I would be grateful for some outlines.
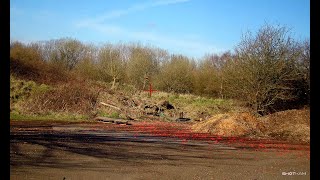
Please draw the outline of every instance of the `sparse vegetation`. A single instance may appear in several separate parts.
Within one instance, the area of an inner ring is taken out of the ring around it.
[[[265,121],[258,118],[284,110],[296,109],[309,106],[310,92],[310,44],[308,40],[301,42],[292,39],[286,27],[265,25],[256,34],[246,33],[232,54],[230,50],[221,54],[207,54],[201,59],[195,60],[182,55],[170,54],[165,50],[153,47],[143,46],[139,44],[105,44],[101,46],[86,44],[74,39],[68,38],[25,44],[13,41],[10,45],[10,111],[11,119],[91,119],[96,116],[104,116],[114,118],[154,119],[172,121],[182,113],[193,120],[199,120],[207,128],[211,127],[210,119],[226,115],[230,119],[254,119],[262,127],[273,128],[272,123],[279,122],[272,118]],[[275,128],[272,132],[266,131],[268,136],[276,136],[280,134],[288,139],[295,132],[291,129],[277,131]],[[174,109],[162,109],[161,104],[164,100],[173,105]],[[148,98],[148,86],[150,82],[156,91],[152,96]],[[241,135],[247,134],[247,129],[237,122],[232,125],[245,131]],[[110,103],[118,109],[101,106],[100,102]],[[300,135],[304,142],[308,135],[304,130]],[[222,132],[222,126],[212,132],[216,133]],[[304,129],[308,129],[309,125],[304,123]],[[256,129],[255,133],[261,133],[260,129]]]

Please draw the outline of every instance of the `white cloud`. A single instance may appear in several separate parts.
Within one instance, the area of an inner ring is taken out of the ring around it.
[[[208,43],[196,40],[193,40],[182,37],[173,37],[165,35],[153,33],[141,32],[137,32],[132,34],[138,39],[145,39],[153,41],[156,45],[158,44],[163,46],[165,47],[169,47],[175,51],[176,53],[180,53],[188,55],[197,56],[199,56],[198,57],[210,52],[220,52],[224,50],[219,48],[218,48]]]
[[[126,32],[121,28],[117,26],[112,25],[100,24],[91,24],[90,27],[91,28],[102,33],[113,34],[126,34]]]
[[[132,6],[127,9],[121,10],[115,10],[99,16],[94,18],[89,18],[81,21],[75,24],[77,28],[85,28],[90,29],[108,36],[118,36],[127,39],[148,42],[150,42],[158,47],[167,49],[169,48],[175,50],[175,53],[179,53],[179,52],[185,54],[186,52],[191,55],[192,54],[196,56],[201,56],[208,52],[218,52],[223,50],[213,46],[209,44],[198,40],[197,35],[193,34],[190,39],[189,35],[177,37],[178,36],[173,37],[163,34],[154,32],[142,31],[134,31],[128,30],[119,26],[109,24],[105,21],[109,20],[122,17],[128,14],[144,10],[155,7],[171,5],[191,1],[189,0],[163,0],[161,1],[156,1],[145,3],[137,4]]]
[[[171,37],[167,35],[162,34],[153,32],[139,31],[130,31],[115,25],[97,24],[91,24],[89,28],[93,30],[101,33],[108,36],[117,36],[137,41],[151,42],[151,44],[167,49],[168,48],[176,50],[176,54],[178,49],[182,53],[197,54],[197,56],[201,56],[205,53],[214,52],[220,52],[224,50],[221,49],[211,45],[211,44],[199,41],[193,38],[192,39],[188,38],[181,37],[179,38],[175,37]]]
[[[94,18],[89,18],[77,23],[78,26],[82,26],[85,24],[98,23],[102,23],[108,20],[118,18],[132,13],[142,11],[151,8],[162,6],[166,6],[180,3],[184,3],[189,1],[191,0],[162,0],[160,1],[155,1],[137,4],[134,5],[126,9],[116,10],[114,10],[98,16]]]

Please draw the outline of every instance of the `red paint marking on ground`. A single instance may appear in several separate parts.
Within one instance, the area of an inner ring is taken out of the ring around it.
[[[102,128],[112,130],[119,130],[124,131],[135,132],[135,137],[139,134],[147,134],[152,136],[163,137],[173,137],[181,139],[183,143],[189,140],[194,140],[209,141],[209,144],[214,143],[214,144],[223,143],[231,145],[235,147],[246,149],[252,149],[258,151],[268,151],[271,149],[275,149],[279,150],[277,155],[282,156],[286,153],[290,153],[290,150],[297,150],[303,152],[298,156],[304,156],[310,158],[310,146],[306,145],[298,144],[294,144],[282,141],[273,140],[267,139],[257,139],[237,137],[224,137],[207,133],[196,133],[191,130],[191,126],[187,124],[178,123],[156,122],[137,122],[130,126],[122,126],[111,124],[107,124],[93,125],[95,129]]]
[[[182,144],[186,144],[187,143],[187,139],[183,139],[182,142]]]

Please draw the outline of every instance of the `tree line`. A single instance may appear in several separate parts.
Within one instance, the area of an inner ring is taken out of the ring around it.
[[[240,41],[234,49],[218,54],[207,54],[198,60],[179,54],[171,54],[166,50],[155,47],[142,45],[138,43],[122,43],[114,44],[106,43],[102,45],[85,44],[76,39],[68,38],[30,43],[26,44],[16,41],[10,43],[10,63],[14,60],[37,63],[45,63],[54,67],[59,71],[73,73],[84,78],[110,83],[111,89],[115,89],[121,84],[131,85],[140,90],[146,89],[150,80],[157,90],[176,93],[189,93],[217,98],[233,98],[243,101],[257,114],[263,115],[280,110],[309,105],[310,85],[310,40],[297,41],[291,37],[288,28],[281,26],[276,26],[265,24],[255,34],[248,32],[243,35]]]

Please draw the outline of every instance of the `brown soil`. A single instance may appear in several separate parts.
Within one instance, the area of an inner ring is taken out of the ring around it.
[[[254,148],[240,144],[258,144],[267,147],[267,142],[251,139],[231,139],[203,134],[191,133],[190,124],[176,123],[149,123],[139,122],[130,126],[98,123],[64,123],[60,122],[52,123],[34,121],[15,122],[11,121],[10,155],[10,179],[134,179],[279,179],[284,178],[283,172],[307,173],[304,175],[296,175],[289,177],[295,179],[310,179],[310,168],[309,149],[307,145],[287,144],[282,144],[278,141],[268,141],[269,145],[277,144],[283,148],[270,147],[266,148]]]
[[[248,113],[234,113],[232,114],[229,113],[225,114],[220,114],[216,115],[205,121],[198,123],[193,126],[193,129],[198,132],[202,132],[211,133],[223,136],[242,136],[252,134],[257,134],[259,130],[259,126],[261,126],[255,117],[254,117]]]
[[[214,116],[207,120],[194,124],[192,128],[194,131],[214,134],[224,136],[261,137],[265,137],[280,140],[282,140],[299,143],[310,143],[310,109],[301,109],[299,110],[290,110],[279,112],[259,118],[256,118],[248,113],[235,113],[219,114]]]
[[[274,138],[279,139],[296,142],[300,142],[309,143],[310,141],[310,109],[308,108],[306,109],[301,109],[297,110],[297,109],[290,110],[278,112],[261,118],[258,120],[264,124],[265,124],[264,134]]]

